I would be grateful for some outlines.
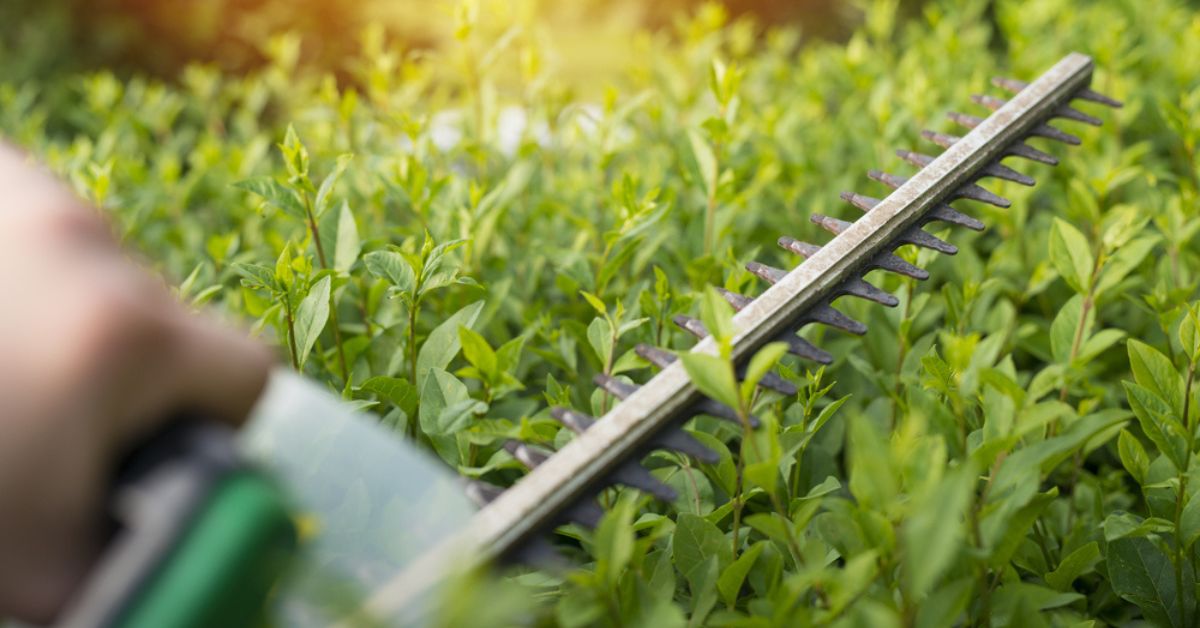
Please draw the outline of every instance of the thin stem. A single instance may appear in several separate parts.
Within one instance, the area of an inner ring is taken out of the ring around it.
[[[712,189],[708,190],[705,214],[704,247],[704,253],[705,257],[713,255],[715,246],[715,218],[717,207],[717,194],[718,182],[713,180]],[[721,142],[715,140],[713,149],[714,169],[718,180],[720,177],[720,164]],[[724,107],[721,107],[721,117],[724,118]]]
[[[349,383],[349,376],[337,313],[336,301],[334,297],[334,291],[331,289],[329,300],[330,321],[333,331],[341,375],[343,382]],[[322,269],[328,269],[329,267],[323,246],[321,242],[320,234],[313,210],[312,201],[308,194],[304,192],[305,205],[309,226],[312,234],[315,246]]]
[[[906,333],[900,333],[899,338],[899,350],[896,364],[891,419],[891,426],[895,426],[899,411],[902,382],[901,375],[909,347],[909,341]],[[914,280],[909,280],[904,282],[907,289],[900,324],[901,328],[911,315],[911,306]]]
[[[1094,305],[1093,294],[1091,291],[1085,296],[1082,306],[1080,319],[1076,328],[1068,360],[1068,366],[1075,360],[1081,347],[1083,334],[1085,330],[1087,317],[1090,313]],[[1060,390],[1059,400],[1065,402],[1068,395],[1069,387],[1065,381]]]
[[[993,465],[978,498],[969,512],[970,532],[974,543],[981,552],[985,550],[981,527],[981,514],[993,481],[1001,463],[1004,458],[1000,456]],[[991,626],[991,586],[988,581],[988,567],[982,561],[979,565],[978,584],[980,589],[979,616],[979,626]]]
[[[1190,463],[1195,443],[1195,431],[1193,423],[1189,418],[1190,410],[1191,389],[1194,381],[1196,366],[1195,361],[1189,361],[1185,390],[1182,420],[1188,431],[1188,448],[1184,463],[1184,468],[1179,470],[1177,495],[1174,515],[1176,559],[1173,563],[1177,598],[1181,625],[1187,625],[1183,574],[1185,559],[1184,541],[1181,530],[1181,518],[1187,497],[1187,493]]]
[[[300,366],[298,359],[298,352],[295,335],[294,322],[294,317],[290,303],[290,295],[284,293],[284,304],[286,317],[287,335],[292,365],[295,371],[300,371]]]
[[[420,311],[420,301],[413,299],[413,304],[408,307],[408,377],[416,386],[416,317]]]
[[[743,504],[742,500],[744,467],[745,445],[748,437],[744,432],[742,440],[742,450],[739,454],[736,465],[736,480],[735,493],[733,497],[733,509],[732,544],[732,560],[736,562],[739,546],[739,537]]]

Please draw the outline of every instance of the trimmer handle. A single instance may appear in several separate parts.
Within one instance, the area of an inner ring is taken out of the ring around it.
[[[294,552],[297,537],[284,499],[270,480],[241,462],[232,429],[210,421],[188,419],[174,421],[135,450],[120,466],[107,506],[113,532],[107,547],[85,584],[58,623],[64,627],[175,628],[262,625],[266,599]]]

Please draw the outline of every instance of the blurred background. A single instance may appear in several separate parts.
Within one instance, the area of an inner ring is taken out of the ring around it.
[[[451,3],[435,0],[4,0],[0,5],[0,54],[5,55],[6,72],[43,79],[52,74],[109,67],[121,75],[136,73],[169,78],[191,62],[209,63],[226,71],[246,71],[264,63],[269,56],[264,43],[274,34],[291,31],[301,37],[300,62],[341,73],[343,60],[361,48],[361,34],[369,27],[380,30],[390,43],[410,52],[437,49],[454,38]],[[561,79],[588,85],[622,69],[631,54],[630,33],[640,30],[665,33],[681,26],[679,17],[694,13],[703,4],[698,0],[570,0],[480,0],[480,10],[494,16],[509,14],[505,24],[536,24],[537,34],[557,52]],[[863,2],[840,0],[725,0],[717,5],[732,19],[743,18],[757,29],[786,24],[798,27],[804,38],[843,40],[864,18]],[[918,12],[924,0],[900,0],[900,16]]]

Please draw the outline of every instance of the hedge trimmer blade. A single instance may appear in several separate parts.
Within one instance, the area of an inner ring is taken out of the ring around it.
[[[894,249],[907,244],[953,255],[958,248],[924,231],[925,224],[936,221],[979,231],[983,223],[946,204],[963,198],[1007,209],[1012,203],[976,183],[990,177],[1032,186],[1033,179],[1000,162],[1010,156],[1053,165],[1059,160],[1024,143],[1027,138],[1040,137],[1077,145],[1080,140],[1047,124],[1054,117],[1096,125],[1101,121],[1068,105],[1075,98],[1117,108],[1121,104],[1088,89],[1093,67],[1090,57],[1072,52],[1032,83],[996,78],[995,84],[1015,94],[1010,101],[981,96],[973,100],[995,111],[984,119],[953,112],[951,120],[970,129],[963,137],[928,131],[922,135],[946,150],[936,157],[902,149],[898,156],[920,169],[908,178],[873,170],[869,176],[894,190],[882,200],[846,191],[841,197],[865,213],[853,223],[815,214],[811,220],[835,236],[824,245],[802,242],[785,235],[778,240],[781,247],[806,259],[790,271],[751,262],[746,269],[772,285],[756,298],[725,291],[721,294],[739,311],[734,320],[733,361],[741,366],[767,342],[782,341],[795,356],[826,364],[834,357],[796,334],[805,325],[816,322],[854,334],[865,334],[867,327],[833,308],[833,301],[847,295],[894,307],[900,300],[864,280],[864,274],[877,268],[923,281],[929,273],[893,254]],[[508,448],[531,472],[510,489],[477,486],[473,493],[487,498],[487,503],[462,533],[430,551],[409,570],[377,592],[367,610],[386,617],[418,595],[452,555],[478,564],[500,557],[535,558],[546,554],[541,533],[565,521],[593,525],[600,512],[594,496],[605,487],[621,483],[667,500],[675,493],[640,467],[640,457],[650,449],[667,448],[709,461],[715,456],[679,427],[697,413],[738,421],[735,411],[701,395],[676,356],[659,348],[640,346],[637,353],[662,371],[640,387],[608,376],[598,376],[596,384],[622,401],[599,420],[561,407],[551,414],[578,435],[552,456],[514,442]],[[691,351],[716,354],[717,346],[699,320],[681,315],[675,323],[702,340]],[[795,388],[777,376],[763,379],[760,386],[791,394]]]

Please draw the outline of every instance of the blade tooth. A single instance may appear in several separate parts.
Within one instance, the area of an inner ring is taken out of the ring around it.
[[[839,287],[839,291],[843,294],[854,296],[875,302],[888,307],[893,307],[899,304],[898,300],[895,296],[872,285],[860,278],[851,278],[845,282]]]
[[[716,289],[721,296],[737,311],[739,311],[743,309],[753,302],[752,298],[718,287]]]
[[[934,157],[920,153],[901,149],[895,151],[898,156],[907,162],[921,168],[925,167],[935,159]]]
[[[659,368],[665,368],[677,360],[677,356],[670,352],[650,345],[638,344],[635,348],[636,353]],[[767,372],[760,381],[758,386],[773,390],[787,396],[795,395],[797,391],[794,385],[773,372]],[[744,377],[744,368],[738,368],[738,378]]]
[[[910,277],[919,280],[925,280],[929,278],[929,272],[914,265],[891,253],[881,253],[874,258],[871,263],[872,267]]]
[[[596,503],[594,496],[589,495],[563,510],[560,516],[560,520],[571,523],[575,523],[587,528],[595,529],[598,525],[603,516],[604,512],[602,508]]]
[[[881,200],[876,198],[847,191],[840,192],[840,198],[848,202],[863,212],[867,212],[874,208]]]
[[[595,423],[595,419],[585,414],[561,407],[552,407],[550,413],[553,418],[577,434],[583,433]]]
[[[675,323],[696,337],[701,339],[707,337],[708,333],[702,322],[696,319],[682,315],[678,315],[673,318]],[[596,377],[598,385],[601,377],[612,379],[607,376],[597,375]],[[766,385],[765,380],[768,378],[764,377],[763,385]],[[794,392],[785,392],[785,394],[794,394]],[[737,414],[733,414],[735,421]]]
[[[976,184],[970,183],[960,186],[955,192],[955,197],[962,198],[986,203],[1003,208],[1007,208],[1011,206],[1011,201],[1005,198],[995,194]]]
[[[810,216],[810,221],[836,236],[848,229],[853,223],[837,219],[817,213]]]
[[[902,242],[937,251],[945,254],[952,255],[957,254],[958,248],[926,232],[917,226],[904,232],[899,239]]]
[[[993,77],[991,80],[992,84],[1011,93],[1015,94],[1018,93],[1028,86],[1027,82],[1009,78],[999,77]]]
[[[958,112],[948,112],[947,117],[953,122],[967,129],[972,129],[982,123],[983,119],[976,116],[971,115]]]
[[[787,236],[782,236],[777,241],[778,245],[786,250],[801,256],[807,259],[820,250],[820,246],[809,243],[796,240]]]
[[[921,130],[921,136],[944,148],[948,148],[961,139],[960,137],[952,135],[940,133],[929,130]]]
[[[1108,106],[1114,108],[1123,108],[1122,102],[1090,89],[1085,88],[1075,94],[1074,98],[1088,101]]]
[[[1004,105],[1009,101],[1002,99],[987,95],[979,94],[973,94],[969,97],[972,101],[993,111],[1000,109]]]
[[[881,183],[893,189],[898,188],[905,183],[908,179],[904,177],[897,176],[892,174],[877,170],[868,170],[868,177]]]
[[[839,329],[855,335],[864,335],[868,329],[866,325],[846,315],[840,311],[827,304],[819,304],[807,312],[805,320],[819,323]]]
[[[513,440],[507,440],[504,444],[504,449],[508,452],[523,465],[530,469],[537,467],[549,457],[547,454],[538,451],[519,441]]]
[[[984,175],[1015,182],[1022,185],[1031,186],[1037,184],[1033,178],[1028,176],[998,162],[986,165],[981,171]]]
[[[923,280],[929,278],[927,272],[906,262],[898,257],[890,253],[881,253],[871,263],[872,267],[882,269]],[[835,234],[840,234],[852,224],[848,222],[835,219],[819,214],[814,214],[811,218],[813,222]],[[792,250],[785,242],[799,244],[803,244],[786,237],[780,239],[780,244]],[[811,253],[799,253],[807,256]]]
[[[787,271],[756,262],[750,262],[746,264],[746,269],[757,276],[772,284],[776,283],[781,280],[787,275]]]
[[[981,231],[986,227],[981,221],[960,212],[948,205],[944,204],[939,204],[932,209],[927,215],[930,220],[937,220],[964,227],[977,231]]]
[[[1032,160],[1050,165],[1058,165],[1058,159],[1046,153],[1020,142],[1017,142],[1005,148],[1006,154]]]
[[[678,326],[694,336],[698,338],[702,338],[707,337],[708,333],[702,322],[698,319],[681,314],[673,316],[673,322]]]
[[[1080,145],[1081,141],[1079,137],[1063,132],[1056,128],[1047,124],[1041,124],[1036,126],[1030,131],[1030,135],[1059,141],[1069,145]]]
[[[733,409],[726,405],[706,397],[702,397],[692,408],[693,412],[701,414],[705,414],[717,418],[730,421],[740,425],[741,423],[737,413]],[[756,428],[761,424],[755,416],[749,416],[749,422],[751,427]]]
[[[684,454],[704,463],[714,464],[720,461],[720,456],[714,451],[703,445],[689,433],[680,428],[668,428],[653,437],[651,441],[654,445]]]
[[[808,341],[798,335],[793,331],[785,331],[778,336],[776,340],[787,344],[789,353],[798,357],[824,364],[830,364],[833,360],[833,356],[827,352],[818,348]]]
[[[1061,105],[1055,109],[1054,116],[1084,123],[1094,126],[1102,126],[1102,120],[1093,116],[1084,113],[1068,105]]]
[[[493,501],[497,498],[504,492],[503,488],[489,483],[478,480],[468,480],[464,489],[464,491],[469,499],[478,506],[482,507]]]
[[[639,343],[635,348],[636,354],[660,369],[664,369],[678,358],[670,352],[660,348],[650,345]]]
[[[606,374],[601,373],[596,375],[593,379],[595,384],[622,401],[637,391],[640,387],[636,385],[628,383]]]
[[[565,560],[552,543],[540,536],[533,536],[522,541],[520,545],[499,557],[500,561],[505,564],[523,564],[548,572],[560,572],[569,567],[569,563]]]
[[[618,483],[647,493],[665,502],[673,502],[678,496],[677,492],[671,487],[662,482],[633,459],[618,466],[610,473],[609,478],[612,482]]]
[[[656,446],[678,452],[692,457],[703,462],[714,463],[719,461],[719,456],[714,452],[703,445],[689,434],[679,429],[672,428],[664,431],[652,438],[650,442]],[[562,407],[552,407],[550,415],[577,434],[585,432],[595,423],[595,419],[585,414]]]
[[[795,385],[773,372],[766,372],[758,382],[758,386],[762,388],[768,389],[786,396],[792,396],[798,393]],[[745,375],[745,366],[737,368],[737,375],[740,381]]]

